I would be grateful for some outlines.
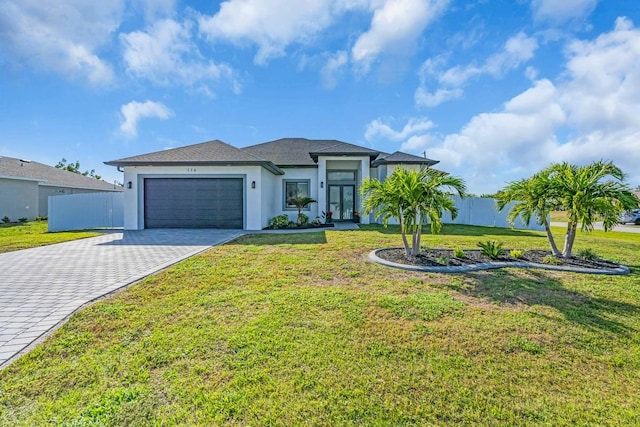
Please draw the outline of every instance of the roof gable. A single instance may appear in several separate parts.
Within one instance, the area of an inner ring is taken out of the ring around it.
[[[5,157],[0,157],[0,176],[14,177],[22,179],[39,180],[41,185],[68,187],[83,189],[92,189],[104,191],[121,191],[121,188],[114,186],[114,184],[86,176],[50,166],[38,162]]]
[[[368,156],[373,159],[381,152],[352,144],[336,140],[312,140],[304,138],[283,138],[277,140],[246,147],[243,150],[271,161],[278,166],[316,166],[317,159],[319,155],[362,156]]]
[[[440,162],[425,157],[421,157],[413,155],[398,151],[391,154],[381,154],[373,163],[374,165],[387,164],[422,164],[431,166],[436,164]]]

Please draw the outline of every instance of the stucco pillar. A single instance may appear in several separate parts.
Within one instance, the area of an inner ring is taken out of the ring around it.
[[[356,189],[357,194],[355,199],[358,200],[358,205],[356,209],[360,212],[361,210],[361,201],[359,193],[359,189],[363,179],[370,177],[370,158],[365,158],[361,160],[361,176]],[[361,223],[366,224],[370,223],[370,215],[361,215]]]
[[[322,157],[318,157],[318,169],[317,167],[318,174],[317,181],[318,185],[317,192],[317,202],[318,215],[321,216],[322,212],[327,210],[327,187],[328,189],[326,178],[327,178],[326,169],[326,159]]]

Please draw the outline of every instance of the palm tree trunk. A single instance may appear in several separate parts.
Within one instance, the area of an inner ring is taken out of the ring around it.
[[[404,223],[404,218],[401,212],[400,215],[400,222],[401,234],[405,250],[405,255],[407,258],[411,256],[411,252],[407,238],[406,233],[406,231]]]
[[[421,242],[422,220],[422,215],[418,213],[417,218],[417,225],[416,238],[414,246],[414,255],[419,255],[421,250]]]
[[[555,256],[561,256],[561,254],[555,242],[553,235],[552,235],[548,221],[547,222],[546,217],[543,221],[544,228],[551,247],[552,253]]]
[[[574,242],[577,229],[577,224],[570,222],[567,227],[567,231],[565,237],[564,248],[562,253],[562,257],[566,258],[571,257],[572,253],[572,249]]]

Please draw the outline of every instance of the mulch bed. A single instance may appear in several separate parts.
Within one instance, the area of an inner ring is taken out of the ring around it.
[[[453,256],[453,250],[445,249],[431,249],[420,254],[414,257],[406,257],[404,248],[390,248],[377,251],[377,256],[382,259],[400,264],[429,267],[456,266],[468,266],[478,264],[494,262],[525,262],[541,264],[545,264],[545,257],[550,256],[552,252],[543,250],[531,250],[524,252],[522,258],[514,258],[509,256],[507,250],[502,257],[494,259],[484,255],[480,250],[464,250],[465,258],[460,258]],[[590,260],[574,256],[569,258],[556,258],[557,262],[551,265],[576,267],[590,269],[614,269],[620,266],[619,264],[603,259],[598,259]]]

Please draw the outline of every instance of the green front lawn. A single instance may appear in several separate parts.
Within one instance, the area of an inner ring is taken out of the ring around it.
[[[59,232],[51,233],[47,232],[47,221],[41,221],[39,222],[33,222],[14,224],[0,224],[0,253],[30,248],[84,238],[97,236],[100,233],[83,231]]]
[[[33,351],[0,372],[0,425],[389,425],[640,425],[640,235],[596,232],[578,236],[576,249],[589,248],[602,256],[623,262],[633,268],[630,276],[597,276],[536,270],[509,269],[460,275],[426,274],[386,268],[366,260],[369,250],[402,244],[397,229],[363,225],[363,230],[298,234],[263,234],[244,237],[185,261],[85,309]],[[467,226],[445,226],[441,236],[424,235],[426,246],[474,248],[477,241],[499,240],[509,248],[547,248],[543,233]]]

